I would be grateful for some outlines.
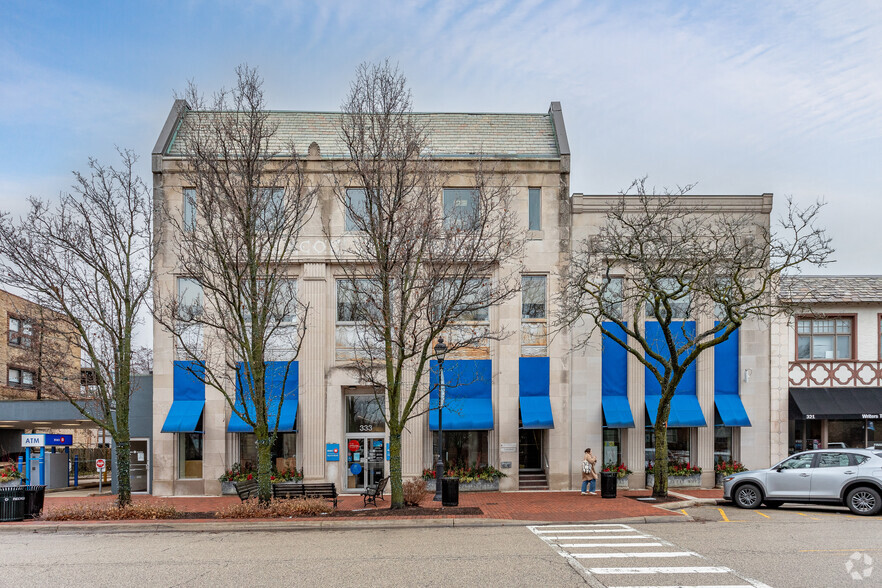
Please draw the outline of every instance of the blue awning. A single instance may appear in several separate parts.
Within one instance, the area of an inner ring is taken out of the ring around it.
[[[525,429],[553,429],[554,425],[550,402],[550,362],[548,357],[519,357],[519,396],[521,420],[521,426]]]
[[[613,428],[630,428],[635,426],[631,409],[627,395],[627,351],[605,334],[602,336],[601,369],[601,378],[602,406],[606,427]],[[615,333],[621,340],[626,340],[624,331],[617,324],[610,322],[604,322],[603,326],[607,331]]]
[[[267,423],[272,431],[278,415],[278,425],[277,432],[290,432],[296,430],[296,419],[299,390],[299,369],[298,362],[281,362],[266,362],[266,372],[265,395],[267,407]],[[257,416],[250,390],[250,376],[243,362],[238,362],[236,409],[246,413],[252,420]],[[254,429],[233,411],[227,428],[228,432],[245,433],[252,433]],[[281,402],[281,413],[278,407]],[[244,383],[246,390],[242,389]]]
[[[445,403],[443,407],[443,429],[448,430],[492,430],[494,425],[492,399],[492,360],[448,360],[443,363],[445,386]],[[430,363],[430,409],[429,416],[430,430],[434,431],[438,429],[439,377],[437,362],[433,360]]]
[[[196,432],[199,426],[200,420],[204,410],[205,400],[204,363],[193,361],[173,361],[173,402],[161,431],[165,433]]]
[[[714,379],[715,391],[714,400],[716,408],[724,425],[729,426],[752,426],[739,395],[739,330],[735,330],[726,340],[714,345]]]
[[[703,427],[707,426],[696,392],[696,374],[694,361],[686,370],[671,401],[671,408],[667,425],[671,427]],[[655,423],[661,396],[661,385],[647,367],[645,373],[645,403],[651,425]],[[669,352],[667,348],[661,326],[655,321],[646,321],[645,326],[645,334],[647,342],[658,355],[667,356]],[[695,321],[676,321],[671,324],[671,334],[678,349],[695,337]],[[651,358],[647,358],[659,369],[663,369],[660,364]]]

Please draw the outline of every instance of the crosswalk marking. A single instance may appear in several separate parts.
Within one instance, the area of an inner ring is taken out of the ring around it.
[[[619,552],[617,553],[602,553],[580,554],[572,554],[573,557],[581,559],[623,558],[654,558],[677,557],[685,557],[696,556],[699,554],[692,552]]]
[[[571,566],[585,577],[594,576],[593,584],[597,584],[600,579],[616,577],[615,582],[629,575],[667,575],[690,574],[697,580],[696,584],[705,584],[711,578],[701,579],[703,574],[714,575],[724,582],[728,579],[719,575],[730,574],[732,580],[745,582],[741,584],[712,584],[718,588],[769,588],[766,584],[741,576],[726,566],[702,565],[686,565],[697,558],[706,559],[702,555],[693,551],[687,551],[661,538],[644,533],[631,526],[623,524],[586,524],[568,524],[531,526],[527,528],[569,562]],[[603,559],[632,560],[638,565],[615,567],[589,567],[590,563],[599,563]],[[672,565],[643,566],[651,559],[669,559]],[[634,548],[655,548],[654,550],[640,551]]]

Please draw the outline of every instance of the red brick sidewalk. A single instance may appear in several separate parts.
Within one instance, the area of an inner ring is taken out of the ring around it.
[[[449,515],[458,518],[476,518],[533,521],[563,521],[586,522],[621,518],[662,516],[681,517],[681,513],[669,511],[627,497],[623,494],[640,494],[631,492],[621,493],[614,499],[601,499],[600,494],[583,496],[578,491],[566,492],[518,492],[460,493],[459,507],[480,507],[483,515]],[[134,495],[135,502],[164,502],[172,505],[180,511],[194,513],[215,512],[240,500],[235,496],[162,497]],[[70,497],[54,494],[46,496],[45,506],[49,511],[54,507],[89,502],[110,503],[115,499],[111,496]],[[355,495],[341,495],[338,504],[338,511],[356,511],[364,508],[362,497]],[[420,506],[437,507],[430,493]],[[384,520],[390,518],[415,518],[409,514],[399,517],[385,517],[371,520]],[[385,505],[381,500],[379,508],[388,508],[388,494]],[[337,515],[334,520],[348,517]],[[185,519],[185,522],[198,519]],[[353,518],[359,516],[353,512]],[[434,514],[432,518],[440,518]]]

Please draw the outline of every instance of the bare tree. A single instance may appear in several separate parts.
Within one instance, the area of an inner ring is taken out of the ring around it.
[[[765,215],[757,212],[733,213],[699,205],[688,194],[692,185],[658,193],[646,191],[645,179],[635,181],[608,212],[598,233],[575,246],[566,285],[560,297],[559,326],[571,326],[588,317],[590,330],[577,344],[584,345],[595,329],[639,360],[658,383],[661,391],[655,425],[654,496],[667,496],[668,453],[666,432],[672,399],[685,374],[703,352],[727,340],[747,319],[765,320],[785,309],[775,294],[780,275],[787,270],[798,271],[801,264],[824,264],[832,252],[829,239],[817,224],[821,203],[801,210],[789,201],[787,211],[772,233]],[[696,317],[714,317],[707,328],[694,328]]]
[[[447,178],[431,155],[431,138],[420,117],[412,113],[412,98],[403,75],[387,61],[380,65],[361,64],[341,109],[341,136],[350,157],[334,175],[334,192],[345,213],[348,233],[342,240],[331,240],[342,278],[337,303],[356,325],[348,335],[352,364],[362,382],[369,385],[388,402],[385,418],[390,433],[391,507],[402,508],[401,436],[408,421],[426,411],[429,387],[425,382],[436,339],[444,333],[450,352],[488,346],[488,341],[505,335],[484,325],[464,324],[490,307],[511,297],[519,287],[519,260],[524,242],[512,209],[512,191],[504,175],[494,173],[478,158],[472,161],[472,188],[460,192],[457,202],[442,203],[442,188]]]
[[[110,433],[118,448],[115,466],[119,482],[118,505],[131,503],[129,479],[129,408],[133,355],[133,335],[150,291],[154,255],[152,233],[152,203],[146,184],[133,172],[137,157],[130,151],[119,151],[122,162],[120,168],[106,167],[93,160],[89,161],[90,175],[75,173],[76,182],[71,193],[62,194],[57,204],[30,198],[30,213],[17,221],[5,212],[0,219],[0,265],[3,283],[25,292],[35,302],[57,313],[52,319],[39,321],[39,336],[44,342],[32,356],[40,365],[41,386],[48,386],[62,394],[86,417]],[[85,403],[79,395],[79,355],[96,373],[94,397]],[[75,370],[59,368],[69,366],[73,353]]]
[[[177,358],[192,361],[190,370],[197,378],[224,395],[233,412],[253,429],[257,440],[259,499],[265,502],[271,498],[271,449],[276,437],[290,367],[298,354],[306,323],[306,307],[298,302],[296,283],[288,273],[295,256],[299,236],[313,209],[315,188],[308,187],[301,160],[293,144],[284,144],[272,114],[266,110],[261,78],[256,70],[243,65],[237,68],[237,84],[230,90],[221,90],[207,103],[193,83],[188,86],[177,139],[182,160],[180,173],[185,186],[193,186],[183,194],[183,213],[171,205],[167,194],[163,209],[163,247],[170,247],[176,273],[187,278],[192,292],[158,291],[155,318],[174,336]],[[282,390],[267,389],[269,361],[282,366]]]

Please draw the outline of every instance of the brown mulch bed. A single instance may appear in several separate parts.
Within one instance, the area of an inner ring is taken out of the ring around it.
[[[379,508],[369,508],[365,510],[339,510],[327,515],[320,515],[320,518],[344,517],[349,518],[405,517],[469,516],[483,516],[483,511],[477,507],[435,507],[431,508],[419,507],[406,507],[401,509]],[[215,512],[181,512],[177,519],[216,519]],[[234,519],[217,519],[221,520],[236,520]],[[266,519],[270,520],[280,520],[278,519]]]
[[[674,496],[660,497],[655,497],[654,500],[646,500],[650,496],[626,495],[627,498],[648,504],[659,504],[675,502],[680,502],[684,500],[683,498]]]

